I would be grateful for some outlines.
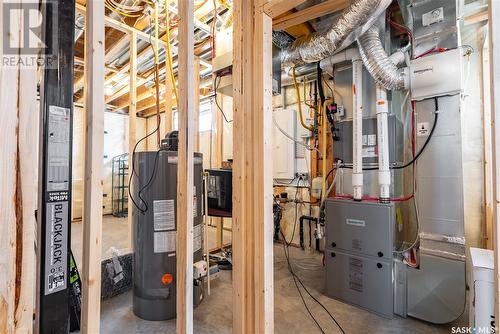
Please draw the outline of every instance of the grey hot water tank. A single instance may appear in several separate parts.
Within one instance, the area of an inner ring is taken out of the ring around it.
[[[132,209],[134,228],[134,271],[133,310],[136,315],[147,320],[165,320],[175,318],[176,314],[176,256],[175,252],[176,222],[177,170],[177,152],[161,150],[157,152],[136,152],[135,168],[138,175],[133,178],[133,199],[139,204],[139,190],[147,184],[154,169],[154,175],[148,187],[141,192],[141,208],[146,211],[142,213],[134,205]],[[203,238],[202,227],[202,154],[195,152],[194,181],[195,190],[194,213],[194,262],[202,260],[203,256],[202,242]],[[193,293],[195,306],[200,303],[201,295],[201,287],[196,285]],[[172,283],[167,282],[172,277]]]

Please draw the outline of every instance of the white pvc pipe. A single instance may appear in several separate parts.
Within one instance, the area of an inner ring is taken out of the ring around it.
[[[380,202],[390,202],[390,195],[391,177],[389,163],[389,143],[388,120],[388,112],[387,93],[385,89],[377,84],[376,91],[376,96],[377,132],[378,154],[378,165],[379,167],[378,178],[380,189],[380,194],[379,196]]]
[[[363,194],[363,178],[362,155],[362,123],[363,117],[362,94],[362,77],[363,63],[360,58],[354,58],[352,62],[353,68],[352,72],[353,74],[353,171],[352,176],[353,196],[354,200],[361,201]]]
[[[353,48],[349,48],[335,54],[320,61],[320,66],[322,70],[333,76],[333,66],[339,63],[346,61],[350,61],[354,59],[360,59],[359,49],[355,47]]]

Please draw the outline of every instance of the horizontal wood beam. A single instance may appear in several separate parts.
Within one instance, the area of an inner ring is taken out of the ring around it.
[[[464,25],[466,26],[489,20],[488,19],[489,15],[488,9],[481,11],[471,15],[464,17]]]
[[[156,38],[152,36],[145,32],[130,26],[126,24],[111,18],[108,16],[103,17],[105,21],[105,25],[128,34],[132,32],[136,33],[138,38],[143,40],[147,42],[151,41],[156,43]],[[76,3],[76,10],[83,14],[86,12],[86,6],[82,5],[83,4]],[[159,38],[158,43],[165,46],[169,43]]]
[[[273,30],[283,30],[293,26],[295,26],[308,21],[346,8],[350,4],[350,0],[329,0],[318,4],[290,14],[274,19],[273,20]]]
[[[154,98],[154,100],[140,107],[138,105],[137,109],[137,113],[139,113],[143,111],[153,107],[156,106],[156,97],[155,99],[154,96],[149,96]],[[172,99],[172,105],[176,105],[176,100],[174,99]],[[160,101],[160,105],[165,103],[163,99]],[[147,117],[153,115],[143,115]],[[155,112],[156,114],[156,111]]]
[[[272,18],[274,18],[294,8],[302,3],[303,3],[307,0],[271,0],[264,4],[263,9],[266,14]]]

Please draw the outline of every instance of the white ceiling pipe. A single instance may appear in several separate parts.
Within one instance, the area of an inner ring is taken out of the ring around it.
[[[360,59],[360,54],[358,48],[349,48],[335,54],[320,61],[320,65],[321,69],[333,77],[333,71],[334,65],[347,61],[351,61],[354,59]]]

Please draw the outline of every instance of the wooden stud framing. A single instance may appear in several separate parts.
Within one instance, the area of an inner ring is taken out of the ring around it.
[[[33,312],[35,303],[34,296],[36,269],[35,239],[36,231],[36,222],[34,213],[37,208],[38,200],[37,196],[38,180],[38,146],[39,140],[38,133],[32,129],[39,129],[39,109],[40,105],[36,98],[37,84],[37,69],[21,69],[19,73],[19,91],[21,95],[19,99],[18,134],[18,162],[16,211],[18,215],[17,220],[17,232],[23,234],[18,236],[16,265],[18,269],[16,287],[18,294],[15,317],[16,333],[32,333]]]
[[[0,200],[3,204],[0,214],[0,333],[32,333],[35,289],[35,245],[36,225],[34,213],[37,205],[38,135],[39,105],[36,99],[37,73],[35,68],[4,67],[0,66],[0,113],[2,120],[2,140],[0,140],[0,152],[3,158],[0,164]],[[20,42],[19,28],[22,22],[21,13],[10,13],[11,25],[6,29],[14,29],[5,33],[9,35],[11,45]],[[20,7],[24,1],[19,1]]]
[[[264,5],[263,0],[237,0],[233,2],[234,14],[233,39],[233,85],[234,121],[233,144],[234,159],[233,174],[233,333],[272,333],[274,328],[273,269],[272,169],[271,148],[272,132],[272,63],[272,19],[263,11]],[[287,5],[295,1],[286,1]]]
[[[282,30],[308,21],[333,12],[343,9],[349,5],[350,1],[348,0],[328,0],[318,4],[290,14],[277,18],[273,20],[273,28],[276,30]]]
[[[193,0],[179,1],[179,69],[178,73],[179,93],[178,117],[179,121],[178,175],[177,180],[177,269],[176,275],[177,291],[177,298],[176,303],[177,309],[176,330],[178,334],[193,334],[193,212],[194,142],[194,86],[193,81],[194,47]]]
[[[493,232],[495,281],[495,318],[499,320],[500,310],[500,215],[500,56],[500,2],[493,0],[489,0],[489,29],[488,33],[489,39],[489,53],[491,84],[491,97],[492,136],[493,172],[493,188],[495,204],[493,207]]]
[[[134,31],[129,35],[130,39],[130,73],[129,77],[130,79],[129,86],[130,84],[129,99],[129,119],[128,123],[129,127],[129,141],[128,146],[129,160],[129,173],[132,173],[133,158],[133,151],[136,144],[136,121],[137,85],[137,37]],[[128,195],[128,225],[129,243],[130,249],[133,249],[133,217],[132,213],[133,203],[132,198]],[[132,194],[132,183],[129,183],[129,190]]]
[[[0,151],[3,157],[0,166],[0,200],[6,204],[0,211],[0,314],[0,333],[15,333],[15,300],[16,274],[17,222],[16,207],[17,151],[17,136],[16,129],[18,121],[18,113],[12,110],[18,110],[17,100],[19,93],[19,68],[2,67],[0,71],[0,83],[2,88],[0,92],[0,112],[2,116],[2,139],[0,143]],[[13,23],[9,29],[10,43],[19,45],[19,31]],[[12,13],[11,20],[20,26],[20,17]],[[15,81],[16,84],[7,84]]]
[[[484,40],[484,44],[481,53],[481,68],[482,78],[481,97],[483,101],[483,144],[484,170],[483,168],[484,178],[484,214],[483,237],[482,247],[489,249],[493,249],[493,208],[494,204],[493,183],[493,174],[492,141],[492,130],[491,89],[489,42],[489,38],[486,33]]]
[[[481,11],[468,16],[464,17],[464,24],[465,26],[474,24],[488,20],[488,9]]]
[[[83,230],[83,259],[82,282],[81,333],[86,334],[99,333],[100,322],[101,272],[102,212],[102,168],[104,124],[104,1],[87,1],[85,40],[85,115],[85,152]]]
[[[264,4],[263,5],[264,12],[272,18],[276,17],[284,13],[305,2],[307,0],[271,0]]]
[[[200,96],[199,88],[200,84],[200,60],[197,56],[194,61],[194,107],[194,147],[195,152],[199,152],[200,148],[199,135],[199,130]]]

